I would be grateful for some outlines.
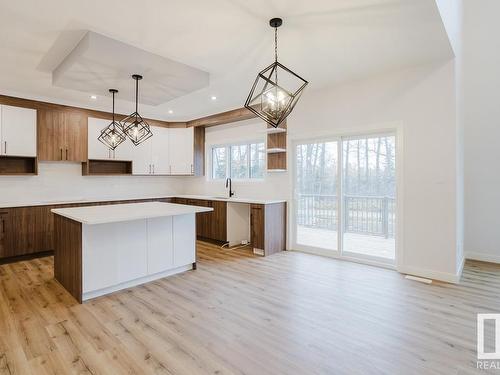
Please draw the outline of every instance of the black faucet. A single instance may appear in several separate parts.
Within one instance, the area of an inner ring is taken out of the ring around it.
[[[227,178],[226,181],[225,187],[228,188],[229,186],[229,198],[231,198],[234,194],[234,192],[232,190],[232,182],[231,178]]]

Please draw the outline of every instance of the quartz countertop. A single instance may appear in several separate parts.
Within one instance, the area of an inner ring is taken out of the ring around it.
[[[103,224],[108,223],[137,220],[160,217],[174,216],[188,214],[194,214],[200,212],[208,212],[213,210],[213,208],[157,202],[147,202],[143,203],[133,203],[110,205],[52,209],[53,213],[87,225]]]
[[[11,203],[5,202],[0,202],[0,209],[5,208],[27,207],[36,206],[64,205],[67,204],[76,204],[83,203],[81,204],[119,201],[156,199],[171,198],[176,197],[176,195],[166,195],[162,196],[142,197],[111,198],[86,199],[80,198],[61,200],[53,199],[55,200],[50,200],[28,201]]]
[[[179,198],[192,199],[209,200],[220,201],[224,201],[232,203],[236,203],[259,204],[269,204],[282,203],[287,201],[284,199],[260,199],[256,198],[234,197],[229,198],[221,196],[197,195],[176,195],[175,197]]]

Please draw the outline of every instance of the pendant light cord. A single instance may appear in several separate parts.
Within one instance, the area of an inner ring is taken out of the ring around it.
[[[115,93],[113,90],[112,95],[112,120],[114,124],[115,121]]]
[[[136,113],[138,113],[138,80],[136,77]]]
[[[275,63],[279,62],[278,61],[278,51],[277,46],[278,42],[277,33],[277,27],[275,27]],[[275,80],[276,86],[278,83],[278,70],[276,65],[275,67]]]
[[[278,43],[277,34],[277,27],[275,27],[275,62],[279,61],[278,60],[277,43]]]

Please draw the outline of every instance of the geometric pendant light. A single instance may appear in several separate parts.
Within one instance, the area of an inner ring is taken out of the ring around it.
[[[269,23],[275,30],[275,62],[260,72],[259,72],[245,103],[245,107],[269,124],[276,128],[280,125],[283,121],[293,110],[308,82],[304,79],[280,63],[278,62],[277,45],[277,28],[281,26],[283,22],[281,18],[272,18]]]
[[[115,121],[115,95],[119,91],[115,89],[109,89],[109,92],[112,93],[113,99],[113,113],[112,122],[105,128],[101,132],[98,138],[98,140],[108,147],[109,149],[114,150],[115,148],[126,140],[126,137],[121,130],[120,124]]]
[[[136,146],[148,139],[153,135],[151,131],[150,127],[146,121],[139,115],[138,110],[138,81],[143,78],[141,75],[135,74],[131,76],[136,82],[136,95],[135,112],[120,121],[121,129],[122,131]]]

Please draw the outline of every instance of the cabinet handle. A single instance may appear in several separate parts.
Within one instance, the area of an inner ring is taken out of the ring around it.
[[[151,174],[151,164],[149,164],[149,174]]]
[[[66,149],[66,160],[68,160],[68,149]]]
[[[64,149],[60,148],[60,160],[63,160],[63,150]]]
[[[153,164],[152,166],[153,174],[155,174],[155,165]]]
[[[4,153],[7,154],[7,141],[4,141]]]

